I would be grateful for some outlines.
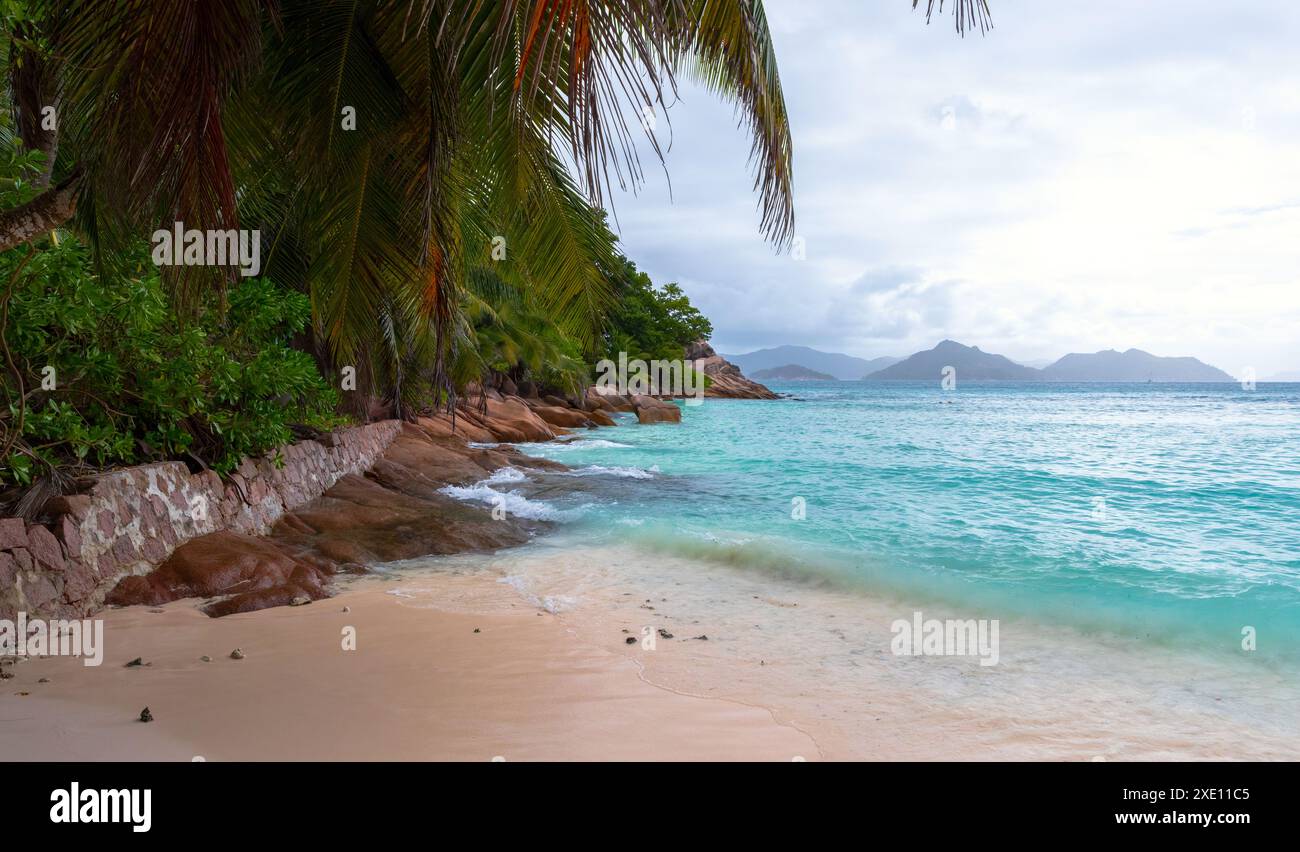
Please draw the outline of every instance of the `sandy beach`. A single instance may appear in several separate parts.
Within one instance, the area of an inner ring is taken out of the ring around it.
[[[159,607],[136,606],[104,612],[106,657],[99,668],[56,657],[18,661],[0,691],[0,753],[10,760],[397,760],[512,761],[560,760],[755,761],[832,760],[1207,760],[1293,758],[1294,710],[1262,696],[1290,694],[1282,680],[1248,680],[1184,655],[1012,622],[1004,626],[1002,663],[985,669],[972,659],[898,657],[889,653],[888,621],[901,602],[783,583],[666,558],[650,562],[632,550],[543,542],[507,551],[412,560],[339,585],[333,598],[211,619],[193,597]],[[1180,680],[1195,663],[1199,681],[1190,687]],[[154,721],[137,721],[147,705]]]
[[[153,609],[136,607],[104,613],[107,655],[100,668],[62,657],[17,662],[0,695],[0,752],[9,760],[460,760],[816,760],[820,753],[812,739],[762,707],[674,692],[643,680],[635,654],[602,650],[575,639],[562,618],[520,602],[478,614],[411,608],[376,584],[302,607],[280,608],[213,619],[198,611],[192,599]],[[345,629],[355,629],[356,650],[342,649]],[[141,724],[137,717],[147,705],[155,721]],[[145,665],[124,666],[138,656]],[[237,646],[245,658],[229,658]]]
[[[896,620],[970,618],[970,607],[910,589],[875,587],[834,571],[796,570],[805,554],[760,535],[726,530],[717,501],[709,505],[714,529],[692,533],[683,524],[654,525],[617,507],[643,507],[646,493],[675,494],[660,507],[679,514],[687,477],[662,476],[651,460],[671,456],[677,433],[623,427],[610,439],[555,432],[523,400],[494,400],[496,414],[453,431],[441,416],[407,425],[365,476],[346,476],[317,499],[286,514],[264,538],[217,532],[190,540],[152,574],[127,578],[103,612],[105,660],[98,668],[60,657],[8,660],[0,687],[0,755],[12,760],[529,760],[1269,760],[1296,757],[1296,689],[1286,670],[1197,649],[993,610],[1001,625],[999,657],[992,666],[971,655],[902,656],[892,647]],[[512,448],[487,426],[543,440]],[[621,460],[643,439],[656,450],[629,466]],[[606,464],[566,465],[592,453],[609,453]],[[541,407],[554,420],[575,412]]]

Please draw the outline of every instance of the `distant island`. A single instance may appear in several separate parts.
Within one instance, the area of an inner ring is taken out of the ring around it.
[[[1043,378],[1048,381],[1071,382],[1107,381],[1112,382],[1235,382],[1234,377],[1193,357],[1159,357],[1141,350],[1131,348],[1122,353],[1112,349],[1089,354],[1068,354],[1043,370]]]
[[[954,367],[958,381],[1042,381],[1042,371],[1016,363],[1004,356],[983,352],[977,347],[969,347],[951,340],[944,340],[932,349],[916,353],[897,363],[866,376],[866,381],[919,381],[938,380],[945,367]]]
[[[763,369],[753,373],[752,378],[762,381],[772,380],[789,381],[833,381],[837,378],[830,374],[816,371],[796,364],[789,364],[778,367]]]
[[[818,350],[805,346],[785,345],[724,357],[756,380],[798,381],[802,380],[937,381],[944,367],[954,367],[958,381],[1135,382],[1237,382],[1237,378],[1194,357],[1162,357],[1134,348],[1122,352],[1112,349],[1091,353],[1070,353],[1056,360],[1018,361],[949,339],[904,359],[887,356],[869,359]],[[1272,381],[1300,381],[1300,372],[1268,377]]]
[[[1071,353],[1041,369],[1023,365],[1007,358],[950,340],[944,340],[932,349],[917,353],[897,363],[866,376],[867,381],[922,381],[937,380],[945,367],[953,367],[958,381],[1130,382],[1235,382],[1232,376],[1193,357],[1161,357],[1133,348],[1123,352],[1108,350],[1089,354]]]
[[[901,359],[893,357],[866,359],[839,353],[824,352],[805,346],[784,345],[737,355],[724,355],[726,359],[740,368],[747,375],[757,375],[757,371],[793,366],[797,366],[812,371],[826,374],[838,380],[858,380],[869,374],[889,366]]]

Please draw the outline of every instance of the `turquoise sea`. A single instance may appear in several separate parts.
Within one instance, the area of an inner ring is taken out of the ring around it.
[[[685,407],[681,426],[641,426],[624,414],[623,425],[525,449],[577,468],[567,483],[494,480],[477,491],[508,494],[512,509],[563,522],[564,530],[588,543],[610,542],[802,582],[944,602],[998,617],[1013,617],[1231,653],[1241,652],[1244,628],[1254,628],[1258,658],[1300,659],[1300,384],[1261,384],[1251,392],[1233,384],[968,384],[946,392],[933,383],[815,382],[772,386],[791,397],[777,401],[715,400]]]
[[[1300,384],[1262,384],[1252,391],[1228,384],[966,384],[948,392],[934,384],[822,382],[772,385],[790,397],[775,401],[709,399],[683,409],[682,424],[641,425],[629,414],[617,425],[522,448],[571,466],[565,473],[502,469],[480,483],[446,490],[454,497],[553,523],[530,544],[499,553],[423,559],[424,570],[494,577],[504,607],[535,606],[557,614],[577,638],[628,656],[644,678],[673,690],[761,705],[817,734],[832,754],[869,759],[1295,759],[1300,753]],[[986,667],[971,656],[902,656],[893,646],[895,624],[926,617],[1000,624],[999,661]],[[414,568],[395,576],[395,593],[436,608],[455,605]]]

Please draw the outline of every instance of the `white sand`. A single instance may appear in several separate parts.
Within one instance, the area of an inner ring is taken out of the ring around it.
[[[769,710],[724,699],[692,697],[643,681],[632,646],[620,653],[578,642],[558,617],[520,604],[508,611],[474,614],[414,608],[372,584],[311,605],[211,619],[196,610],[194,601],[176,602],[160,613],[139,607],[105,613],[105,663],[96,669],[69,658],[31,659],[8,668],[17,675],[0,685],[0,757],[7,760],[348,760],[768,760],[817,759],[818,747],[806,734],[776,721]],[[355,627],[357,650],[342,650],[343,628]],[[136,721],[146,704],[155,718],[150,724]],[[242,661],[228,658],[236,646],[247,656]],[[124,668],[136,656],[150,665]]]

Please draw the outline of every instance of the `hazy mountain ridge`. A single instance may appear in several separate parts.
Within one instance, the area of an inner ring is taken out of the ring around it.
[[[839,353],[822,352],[805,346],[784,345],[755,351],[746,354],[722,356],[749,375],[757,371],[792,366],[798,366],[816,372],[824,373],[841,380],[858,380],[873,372],[895,363],[902,359],[890,357],[865,359]]]
[[[797,364],[790,364],[779,367],[763,369],[751,374],[751,378],[764,381],[770,380],[791,381],[835,381],[836,377],[829,374],[812,370]]]
[[[1124,352],[1105,350],[1094,353],[1070,353],[1042,369],[1026,366],[1010,359],[950,340],[944,340],[930,350],[916,353],[901,361],[866,377],[869,381],[927,381],[941,378],[944,368],[953,367],[958,381],[1144,382],[1234,382],[1234,377],[1193,357],[1163,357],[1132,348]]]
[[[1235,382],[1237,378],[1192,356],[1158,356],[1134,347],[1122,352],[1112,349],[1091,353],[1071,353],[1055,360],[1019,361],[947,339],[932,348],[904,358],[884,357],[865,359],[839,353],[825,352],[804,346],[786,345],[725,357],[747,375],[770,380],[818,380],[927,381],[939,378],[943,367],[954,367],[959,381],[1139,382]],[[1268,377],[1275,381],[1287,379]]]
[[[1017,363],[1001,355],[983,352],[977,347],[966,346],[951,340],[944,340],[930,350],[916,353],[900,362],[866,376],[867,381],[924,381],[940,379],[945,367],[955,368],[957,381],[1037,381],[1042,379],[1041,371]]]
[[[1049,381],[1178,382],[1233,382],[1234,377],[1193,357],[1166,357],[1156,356],[1141,350],[1131,348],[1122,353],[1112,349],[1089,354],[1079,353],[1068,354],[1043,370],[1044,378]]]

